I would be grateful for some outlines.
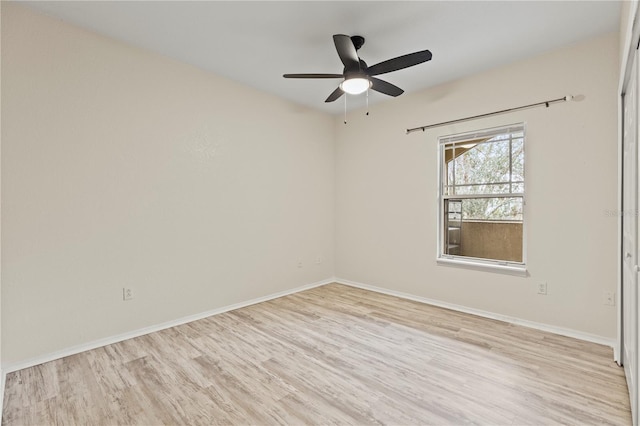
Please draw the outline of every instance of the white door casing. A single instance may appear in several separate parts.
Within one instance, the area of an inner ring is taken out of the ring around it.
[[[635,50],[630,78],[623,99],[624,118],[623,129],[623,164],[622,213],[622,325],[622,362],[624,366],[631,404],[634,425],[638,425],[638,311],[638,292],[637,288],[638,280],[638,158],[639,151],[638,146],[638,56]]]

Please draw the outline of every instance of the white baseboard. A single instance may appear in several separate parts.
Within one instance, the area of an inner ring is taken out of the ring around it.
[[[456,311],[475,315],[543,331],[604,345],[609,346],[615,349],[616,344],[616,340],[580,331],[532,321],[467,307],[450,303],[387,289],[353,281],[336,277],[335,282],[346,285],[402,298]]]
[[[305,285],[231,305],[180,318],[162,323],[97,340],[78,345],[26,360],[2,366],[2,391],[4,391],[4,382],[6,374],[26,368],[65,357],[144,335],[187,323],[222,313],[256,304],[317,287],[335,282],[333,278],[328,279]]]
[[[22,361],[2,366],[0,370],[0,397],[3,397],[6,378],[8,373],[30,367],[118,342],[198,320],[211,316],[263,302],[335,282],[341,284],[415,301],[452,310],[510,323],[608,346],[615,348],[615,340],[579,331],[531,321],[436,300],[340,278],[335,277],[231,305],[184,317],[174,320],[93,341]],[[0,399],[0,411],[2,407],[2,399]]]

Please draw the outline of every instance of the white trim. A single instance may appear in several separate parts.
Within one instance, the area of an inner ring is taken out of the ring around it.
[[[485,137],[492,138],[501,134],[510,133],[525,132],[524,123],[514,123],[512,124],[487,128],[469,132],[445,135],[438,138],[440,144],[462,143],[473,140],[485,138]]]
[[[627,20],[626,34],[622,35],[624,38],[618,86],[618,147],[618,209],[622,212],[622,179],[623,137],[623,99],[622,95],[626,89],[627,73],[627,67],[630,59],[634,51],[634,39],[637,38],[639,29],[637,23],[640,16],[640,9],[638,6],[638,1],[633,1],[630,5],[629,14]],[[617,223],[618,227],[617,280],[616,304],[617,310],[617,327],[618,333],[617,340],[614,350],[614,359],[620,366],[622,362],[623,339],[622,302],[622,216],[618,215]]]
[[[3,366],[0,372],[0,397],[3,398],[6,378],[8,373],[31,367],[40,364],[133,338],[226,312],[256,304],[332,283],[337,283],[419,302],[452,310],[510,323],[574,338],[590,342],[601,344],[615,348],[615,340],[579,331],[531,321],[467,307],[383,288],[336,277],[335,277],[231,305],[184,317],[170,321],[97,340],[26,360]],[[2,399],[0,399],[0,409],[2,409]]]
[[[198,320],[211,316],[256,304],[335,282],[334,278],[330,278],[324,280],[249,300],[177,319],[112,336],[78,345],[26,360],[2,366],[2,380],[4,380],[7,373],[16,371],[65,357],[144,335]],[[4,382],[2,382],[2,388],[4,391]]]
[[[475,270],[478,270],[488,272],[497,272],[516,276],[527,277],[528,273],[525,265],[520,266],[504,265],[492,262],[483,262],[474,258],[470,258],[462,259],[461,257],[449,258],[442,257],[437,259],[436,260],[437,264],[443,266],[452,266]]]
[[[615,344],[615,339],[600,336],[580,331],[522,319],[454,304],[396,291],[361,283],[336,277],[335,282],[341,284],[376,292],[423,303],[456,311],[505,322],[551,333],[574,338],[594,343],[605,345],[613,348]]]
[[[436,260],[438,265],[442,265],[487,271],[505,273],[518,276],[529,276],[526,269],[527,259],[527,231],[526,208],[527,202],[525,192],[519,193],[481,194],[463,194],[445,195],[443,186],[445,170],[444,157],[446,146],[486,137],[492,138],[498,135],[509,134],[510,145],[513,139],[513,133],[522,133],[523,155],[526,156],[526,144],[527,122],[522,122],[469,132],[438,137],[437,198]],[[445,218],[444,206],[445,200],[456,199],[489,198],[512,198],[522,198],[522,262],[515,266],[512,261],[506,265],[496,262],[475,258],[459,256],[450,259],[444,252],[445,232],[443,228]],[[524,179],[523,183],[526,182],[526,158],[525,156],[523,167]],[[495,143],[487,141],[481,143]]]
[[[620,366],[622,366],[621,352],[623,347],[623,332],[622,327],[623,323],[622,318],[623,313],[622,309],[623,297],[622,299],[623,278],[622,271],[623,259],[622,254],[623,248],[623,240],[622,236],[623,228],[622,215],[617,215],[617,238],[616,263],[617,267],[616,296],[616,324],[617,336],[616,343],[614,347],[614,361]],[[624,99],[621,92],[618,97],[617,107],[618,111],[618,127],[617,160],[617,204],[618,212],[622,212],[623,204],[622,188],[623,180],[623,170],[622,172],[624,149],[623,142],[623,103]]]
[[[3,411],[3,404],[5,391],[6,383],[6,373],[4,370],[0,369],[0,418],[1,418]]]

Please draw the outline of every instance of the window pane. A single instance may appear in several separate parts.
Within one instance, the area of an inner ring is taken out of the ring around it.
[[[452,161],[447,164],[447,172],[445,185],[453,185],[455,181],[454,178],[454,162]],[[446,150],[451,152],[453,151],[451,150]]]
[[[444,158],[443,159],[446,166],[445,170],[443,171],[445,174],[443,177],[444,181],[443,182],[444,185],[455,185],[455,162],[451,160],[455,159],[457,151],[460,149],[453,145],[449,145],[444,148],[443,154]]]
[[[512,186],[512,191],[510,192],[517,193],[524,193],[524,183],[520,182],[521,183],[514,183]]]
[[[511,198],[487,198],[452,200],[445,200],[444,228],[443,233],[444,237],[442,253],[446,255],[512,262],[522,262],[523,233],[522,210],[522,198],[518,197]],[[457,211],[462,210],[462,215]]]
[[[455,179],[457,185],[466,184],[476,184],[500,182],[508,182],[510,177],[509,170],[509,140],[497,140],[496,137],[494,142],[481,143],[470,147],[464,152],[455,158]]]
[[[443,253],[449,255],[459,255],[460,253],[461,232],[462,218],[462,200],[445,200],[444,223],[445,235]]]
[[[512,181],[524,181],[524,142],[522,138],[512,140]]]
[[[493,221],[522,221],[523,215],[523,199],[520,197],[512,198],[484,198],[464,199],[462,204],[463,216],[463,220],[467,219]]]
[[[461,255],[469,257],[502,261],[519,262],[523,262],[522,249],[522,222],[494,222],[468,221],[463,223],[461,230]]]
[[[476,194],[500,194],[509,193],[510,189],[510,185],[507,183],[503,184],[492,184],[472,185],[456,186],[455,194],[459,195]]]

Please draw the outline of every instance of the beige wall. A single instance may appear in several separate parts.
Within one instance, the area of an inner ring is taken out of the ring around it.
[[[2,2],[2,362],[7,365],[84,343],[326,279],[333,275],[334,132],[331,118],[172,60],[110,40],[34,13],[14,4]],[[135,300],[122,302],[122,287],[134,287]],[[324,262],[314,264],[319,255]]]
[[[619,37],[619,58],[621,71],[620,72],[620,79],[624,78],[624,68],[626,64],[631,42],[633,21],[638,7],[638,1],[630,1],[626,0],[621,2],[621,11]]]
[[[616,209],[616,87],[619,44],[614,34],[371,107],[371,116],[350,112],[348,125],[197,69],[72,27],[9,3],[2,2],[2,218],[2,363],[7,365],[99,339],[328,278],[335,274],[339,277],[469,307],[609,337],[615,336],[615,308],[603,305],[603,291],[616,291],[616,218],[605,213]],[[436,136],[518,122],[527,122],[527,242],[529,278],[436,266]],[[568,95],[585,95],[585,100],[407,135],[406,128]],[[135,300],[122,302],[122,286],[135,288]],[[548,281],[548,296],[536,295],[538,281]]]
[[[341,278],[463,306],[611,338],[616,335],[616,308],[603,305],[603,291],[616,291],[617,218],[606,213],[617,209],[617,117],[618,35],[611,34],[523,61],[374,106],[367,118],[363,111],[349,114],[349,124],[345,126],[336,118],[337,137],[336,190],[336,275]],[[437,136],[464,132],[518,122],[526,122],[526,178],[527,204],[525,210],[529,278],[436,265],[437,242]],[[513,113],[405,135],[406,128],[449,120],[560,97],[567,94],[584,95],[584,100]],[[536,282],[548,282],[548,296],[536,295]],[[421,72],[429,73],[429,64],[421,65]],[[435,61],[446,52],[433,52]]]

